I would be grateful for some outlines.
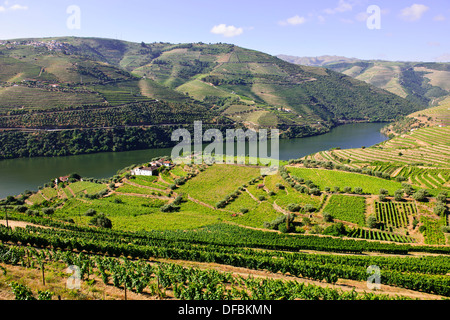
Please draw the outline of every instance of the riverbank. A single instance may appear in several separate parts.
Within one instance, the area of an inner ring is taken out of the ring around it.
[[[106,152],[60,157],[41,157],[0,160],[0,199],[10,195],[20,194],[26,190],[36,190],[40,186],[59,176],[63,176],[75,172],[85,177],[92,177],[98,179],[108,178],[116,174],[118,170],[136,164],[147,162],[153,158],[171,155],[172,148],[155,148],[150,149],[120,152]],[[368,147],[387,140],[387,137],[381,134],[380,129],[385,125],[380,123],[356,123],[336,127],[326,134],[298,139],[280,140],[279,149],[280,160],[297,159],[313,153],[337,147],[345,149],[364,146]]]

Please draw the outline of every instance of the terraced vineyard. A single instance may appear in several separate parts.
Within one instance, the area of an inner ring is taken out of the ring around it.
[[[370,230],[357,228],[350,232],[349,236],[347,237],[356,238],[371,240],[389,241],[401,243],[412,243],[416,242],[410,237],[402,235],[375,230]]]
[[[403,228],[408,226],[410,218],[409,217],[417,214],[417,209],[414,203],[382,202],[375,202],[375,212],[377,221],[389,226],[396,228]]]

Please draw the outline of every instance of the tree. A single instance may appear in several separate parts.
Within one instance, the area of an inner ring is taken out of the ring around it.
[[[301,210],[301,206],[298,204],[292,203],[287,206],[288,211],[293,212],[299,212]]]
[[[88,209],[84,214],[85,216],[89,216],[90,217],[95,216],[97,212],[95,211],[97,210],[92,209]]]
[[[110,229],[112,228],[112,223],[110,219],[105,216],[107,215],[101,214],[91,219],[90,224],[95,226],[103,228]]]
[[[377,227],[377,220],[375,216],[372,215],[368,217],[366,223],[367,223],[367,227],[371,228],[372,229],[373,229]]]
[[[413,199],[417,200],[415,201],[425,202],[427,200],[428,194],[427,190],[423,189],[420,189],[412,195]]]
[[[435,214],[439,216],[444,216],[447,210],[447,208],[444,204],[440,203],[438,203],[433,210],[434,214]]]
[[[394,197],[395,201],[402,201],[403,199],[403,197],[404,191],[401,189],[397,190],[396,189]]]
[[[321,192],[319,188],[313,188],[309,190],[309,193],[315,196],[320,196],[321,194]]]
[[[330,213],[326,212],[324,214],[323,212],[323,217],[325,222],[333,222],[334,218],[333,217]]]
[[[42,211],[44,215],[49,216],[54,214],[55,210],[54,208],[43,208]]]
[[[437,201],[445,204],[447,201],[447,192],[443,191],[439,193],[436,198]]]

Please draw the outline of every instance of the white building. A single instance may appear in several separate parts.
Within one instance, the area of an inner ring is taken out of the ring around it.
[[[132,175],[139,176],[152,176],[157,175],[157,172],[158,168],[156,167],[139,167],[141,168],[137,168],[132,171]]]

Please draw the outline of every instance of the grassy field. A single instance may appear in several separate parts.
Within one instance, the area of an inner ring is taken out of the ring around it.
[[[364,193],[377,194],[379,193],[380,189],[387,189],[392,196],[396,190],[402,189],[401,183],[366,175],[343,172],[318,169],[318,170],[303,168],[298,168],[288,167],[288,172],[292,175],[302,178],[306,181],[311,180],[323,190],[326,186],[332,189],[336,186],[342,190],[346,187],[351,187],[353,191],[357,187],[361,187]]]
[[[180,187],[177,192],[186,194],[196,199],[213,206],[227,195],[235,191],[239,187],[246,183],[250,180],[259,176],[260,172],[260,168],[254,168],[241,166],[227,165],[213,165],[197,176],[191,179],[187,184]]]
[[[324,212],[330,213],[335,219],[341,220],[349,222],[354,223],[360,226],[365,226],[366,222],[365,211],[366,204],[366,200],[364,197],[354,196],[336,195],[332,195],[327,205],[324,209]]]
[[[30,109],[43,109],[59,107],[67,107],[78,106],[86,104],[98,104],[103,103],[103,99],[100,95],[93,93],[84,93],[64,92],[50,91],[38,88],[31,88],[20,86],[13,86],[9,87],[0,88],[0,110],[7,110],[19,108]]]

